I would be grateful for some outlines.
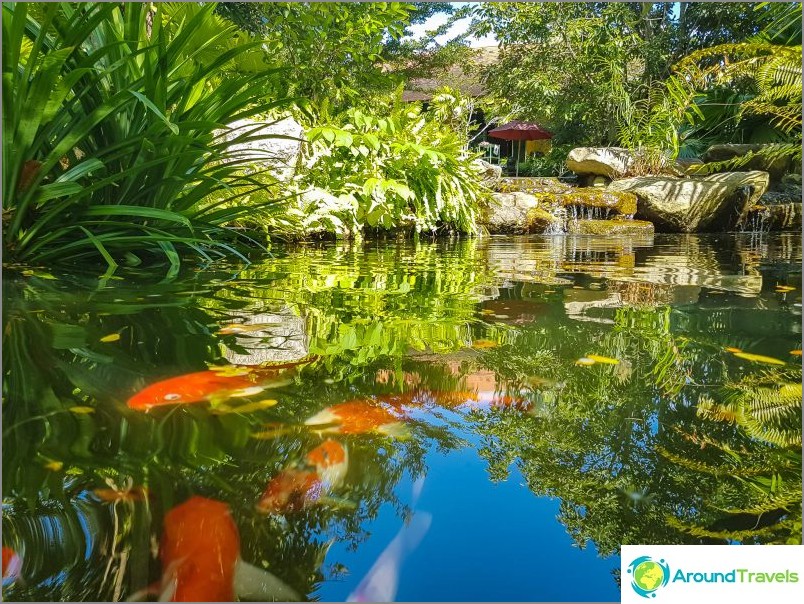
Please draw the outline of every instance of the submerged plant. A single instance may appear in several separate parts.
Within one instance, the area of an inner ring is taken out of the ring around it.
[[[235,253],[244,239],[223,225],[256,207],[208,201],[213,193],[230,191],[223,199],[229,202],[266,183],[243,169],[247,161],[231,147],[262,138],[254,127],[226,141],[226,125],[285,104],[286,100],[265,99],[264,89],[278,72],[264,64],[258,42],[249,42],[235,27],[213,13],[214,4],[70,3],[39,5],[11,3],[3,4],[3,229],[5,254],[10,261],[30,264],[103,259],[112,267],[123,261],[136,264],[158,253],[175,265],[186,252],[203,255]],[[275,196],[262,205],[276,204]]]

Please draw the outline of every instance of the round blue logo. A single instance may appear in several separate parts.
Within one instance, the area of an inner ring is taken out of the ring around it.
[[[631,576],[631,585],[634,591],[641,596],[647,598],[656,596],[656,591],[668,583],[670,576],[670,572],[669,567],[664,560],[655,561],[650,556],[641,556],[632,561],[629,565],[627,571]]]

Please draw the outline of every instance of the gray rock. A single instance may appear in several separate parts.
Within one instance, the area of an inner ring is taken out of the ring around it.
[[[248,353],[236,352],[228,348],[224,348],[224,356],[230,363],[240,365],[259,365],[264,363],[268,364],[285,361],[294,361],[304,358],[309,352],[305,323],[303,318],[295,314],[290,309],[286,308],[277,313],[265,313],[253,315],[243,325],[264,324],[265,328],[259,331],[255,331],[236,336],[238,346],[242,347]]]
[[[613,147],[581,147],[573,149],[569,154],[566,163],[568,169],[580,175],[588,174],[613,178],[621,177],[627,174],[634,160],[632,153],[628,149]]]
[[[472,164],[481,175],[485,185],[491,187],[499,182],[502,176],[502,169],[500,166],[492,164],[481,159],[476,159]]]
[[[500,233],[519,234],[528,232],[529,225],[528,212],[538,206],[538,199],[533,195],[521,192],[501,193],[495,191],[492,195],[492,201],[487,208],[484,223],[490,233]]]
[[[742,216],[754,205],[767,189],[770,179],[766,172],[753,171],[717,174],[704,177],[688,178],[646,176],[619,180],[612,183],[608,188],[617,191],[630,191],[637,195],[638,201],[637,217],[654,223],[658,232],[700,232],[725,231],[734,229]]]
[[[277,121],[261,122],[249,119],[238,120],[228,125],[227,129],[218,133],[230,142],[242,137],[249,139],[231,145],[229,150],[234,152],[238,160],[248,160],[247,170],[256,171],[268,168],[274,177],[283,182],[289,182],[294,175],[299,161],[304,137],[303,127],[290,116]]]

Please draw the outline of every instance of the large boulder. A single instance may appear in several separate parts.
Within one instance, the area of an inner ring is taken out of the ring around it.
[[[227,141],[236,141],[228,149],[234,152],[237,160],[246,160],[245,168],[249,171],[260,171],[267,168],[274,177],[283,182],[289,182],[295,174],[300,158],[302,145],[305,139],[303,127],[292,117],[286,117],[277,121],[261,122],[250,119],[242,119],[229,124],[226,129],[218,133]]]
[[[766,156],[761,152],[766,149],[771,150],[773,146],[761,144],[720,144],[709,147],[702,157],[706,163],[727,161],[751,155],[746,163],[740,165],[735,169],[746,170],[756,170],[768,172],[772,183],[777,183],[789,171],[791,163],[789,156],[780,156],[769,152]],[[736,168],[727,166],[722,170],[733,170]]]
[[[572,150],[567,157],[566,164],[568,169],[580,175],[592,175],[613,178],[621,177],[627,174],[634,160],[632,153],[628,149],[613,147],[580,147]]]
[[[688,178],[646,176],[629,178],[615,181],[607,188],[613,191],[629,191],[635,194],[638,200],[637,217],[653,222],[659,232],[699,232],[732,230],[747,211],[766,192],[769,182],[768,172],[759,171],[716,174],[704,177]]]
[[[503,193],[497,192],[491,194],[492,199],[485,213],[484,222],[490,233],[495,234],[500,233],[521,234],[529,231],[527,216],[529,211],[538,206],[538,199],[533,195],[520,192]]]

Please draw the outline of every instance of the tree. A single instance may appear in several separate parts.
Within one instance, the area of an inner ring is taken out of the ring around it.
[[[266,56],[277,65],[286,68],[280,86],[290,94],[319,106],[323,101],[340,109],[353,104],[359,104],[393,89],[396,79],[383,70],[383,53],[387,44],[402,37],[416,11],[413,5],[399,2],[377,3],[314,2],[309,3],[286,2],[220,3],[219,12],[236,23],[240,28],[262,39]]]
[[[592,144],[613,144],[619,140],[614,119],[624,96],[632,102],[648,98],[655,83],[668,77],[675,62],[688,53],[714,43],[739,42],[757,33],[770,17],[769,9],[746,4],[709,6],[705,3],[682,3],[676,12],[675,3],[488,3],[477,8],[473,29],[478,35],[493,32],[501,43],[501,59],[485,71],[488,87],[499,100],[501,111],[514,111],[520,118],[541,121],[556,133],[555,141]]]

